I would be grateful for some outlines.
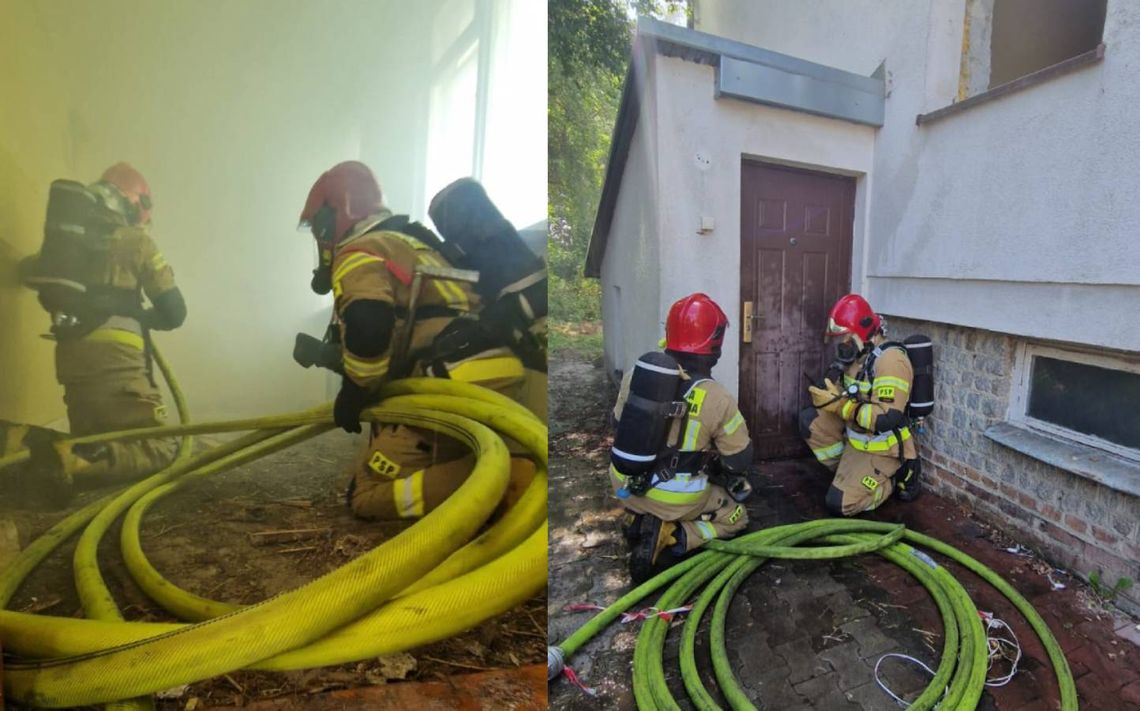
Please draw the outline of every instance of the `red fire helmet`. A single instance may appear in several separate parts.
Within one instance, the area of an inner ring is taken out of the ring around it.
[[[695,293],[680,299],[671,306],[666,323],[666,349],[686,353],[720,356],[726,329],[729,323],[726,315],[714,301],[704,293]]]
[[[863,343],[868,342],[879,330],[881,326],[881,319],[872,309],[870,305],[861,295],[852,293],[841,297],[832,308],[829,314],[826,335],[830,337],[852,334]]]
[[[321,175],[311,188],[300,218],[301,226],[311,228],[315,222],[321,222],[317,215],[325,207],[332,217],[332,233],[325,236],[325,241],[336,241],[343,237],[355,223],[380,210],[383,203],[381,189],[371,170],[363,163],[356,161],[345,161],[334,166]],[[316,234],[319,241],[321,236]]]
[[[144,177],[134,168],[123,161],[110,167],[102,174],[100,181],[114,186],[122,195],[130,206],[128,218],[132,224],[139,225],[148,223],[150,219],[152,204],[151,192],[148,184]]]

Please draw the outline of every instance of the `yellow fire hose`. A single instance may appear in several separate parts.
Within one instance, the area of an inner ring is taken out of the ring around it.
[[[75,576],[88,620],[0,611],[0,641],[14,659],[6,664],[4,692],[19,703],[49,707],[95,704],[136,697],[243,668],[286,670],[342,663],[408,649],[453,635],[508,610],[540,591],[546,585],[546,426],[515,401],[474,385],[435,379],[407,379],[386,387],[382,403],[362,414],[365,421],[403,423],[433,429],[470,445],[477,462],[467,481],[443,504],[394,538],[340,568],[301,587],[245,607],[207,600],[170,584],[146,559],[138,529],[148,505],[179,488],[332,429],[329,406],[289,415],[136,430],[82,438],[95,441],[213,432],[255,430],[242,438],[194,456],[181,456],[166,470],[71,514],[26,549],[0,576],[0,608],[7,603],[25,577],[58,545],[86,524],[75,555]],[[125,564],[142,589],[167,611],[194,624],[124,622],[99,573],[95,552],[105,530],[126,510],[120,543]],[[509,474],[509,454],[503,437],[518,443],[537,459],[539,471],[519,501],[481,535],[475,536],[503,497]]]

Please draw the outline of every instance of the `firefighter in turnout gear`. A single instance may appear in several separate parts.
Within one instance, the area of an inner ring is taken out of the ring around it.
[[[838,340],[837,357],[821,387],[808,387],[814,405],[803,410],[800,416],[800,431],[818,461],[835,475],[824,504],[833,513],[849,516],[875,509],[895,493],[901,500],[911,501],[919,494],[919,472],[916,443],[909,425],[907,406],[914,380],[914,370],[903,344],[886,342],[882,320],[859,294],[847,294],[830,310],[826,338]]]
[[[165,424],[166,412],[161,394],[154,383],[149,345],[149,330],[173,330],[183,323],[187,309],[171,268],[148,232],[152,206],[150,188],[141,174],[124,162],[108,168],[97,183],[86,187],[68,180],[53,183],[43,251],[21,263],[21,275],[26,285],[38,290],[40,303],[52,314],[57,379],[63,387],[72,437]],[[49,477],[59,498],[68,498],[73,484],[131,481],[155,472],[172,462],[177,442],[167,438],[72,445],[50,430],[24,426],[23,443],[32,450],[31,472]],[[70,225],[51,205],[68,201],[57,197],[66,191],[100,210],[103,229],[95,229],[79,220]],[[85,235],[83,242],[48,250],[49,230],[60,227]],[[9,444],[21,438],[21,426],[8,425],[6,435]],[[73,271],[61,278],[60,263],[72,259]],[[88,250],[78,257],[64,253],[76,249]],[[144,308],[143,294],[151,304]]]
[[[646,457],[653,461],[643,490],[611,463],[610,476],[613,489],[627,511],[624,523],[626,537],[631,547],[629,569],[634,586],[641,583],[657,571],[714,538],[731,538],[745,529],[749,519],[743,503],[752,490],[745,476],[751,465],[753,450],[745,421],[733,396],[710,375],[720,355],[728,319],[717,304],[700,292],[673,303],[666,322],[665,354],[680,367],[679,399],[684,403],[682,416],[671,419],[664,434],[664,450]],[[633,419],[631,412],[640,398],[631,395],[631,383],[638,367],[663,370],[645,361],[654,354],[646,354],[624,378],[613,412],[618,432],[615,444],[622,439],[623,416]]]
[[[409,376],[443,377],[480,385],[517,399],[524,377],[524,366],[507,346],[474,339],[460,351],[440,354],[432,350],[433,342],[451,323],[479,312],[481,304],[471,282],[449,276],[451,265],[417,236],[427,228],[385,208],[378,183],[369,168],[358,161],[342,162],[324,173],[311,188],[300,221],[316,237],[320,261],[311,285],[319,294],[332,290],[341,356],[342,385],[334,405],[334,421],[347,432],[361,432],[360,412],[375,401],[376,390],[391,378]],[[349,484],[347,502],[356,516],[369,519],[392,520],[420,518],[435,508],[462,484],[475,463],[467,447],[432,430],[404,425],[378,424],[372,426],[368,450]],[[512,458],[512,491],[521,491],[535,472],[532,461]]]

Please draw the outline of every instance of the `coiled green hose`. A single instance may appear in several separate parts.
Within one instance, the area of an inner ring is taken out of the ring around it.
[[[698,674],[695,655],[696,634],[703,616],[711,606],[710,658],[721,693],[732,709],[755,709],[729,665],[725,627],[728,607],[737,589],[749,575],[771,558],[822,560],[873,552],[904,568],[929,591],[942,618],[945,632],[941,661],[930,684],[909,708],[921,711],[933,708],[958,711],[975,710],[984,689],[987,659],[987,640],[978,612],[962,585],[942,566],[913,544],[920,545],[958,562],[1000,590],[1025,617],[1045,647],[1058,680],[1062,711],[1076,710],[1077,698],[1071,671],[1057,641],[1033,606],[1001,577],[975,559],[946,544],[897,524],[852,519],[824,519],[760,530],[734,540],[709,542],[704,550],[637,587],[603,610],[564,641],[548,649],[548,677],[555,680],[573,654],[626,610],[645,597],[665,589],[655,606],[663,610],[676,607],[698,595],[683,628],[680,652],[680,671],[688,698],[697,709],[720,709]],[[653,617],[641,629],[634,652],[633,689],[639,709],[680,709],[665,681],[663,649],[669,622]]]

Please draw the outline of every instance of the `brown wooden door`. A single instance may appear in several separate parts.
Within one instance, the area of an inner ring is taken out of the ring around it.
[[[803,372],[819,380],[824,368],[824,332],[829,307],[849,289],[855,179],[766,164],[745,162],[742,167],[741,267],[741,317],[740,403],[759,459],[797,456],[809,453],[798,434],[798,412],[809,403]],[[752,342],[745,344],[744,301],[753,303]]]

